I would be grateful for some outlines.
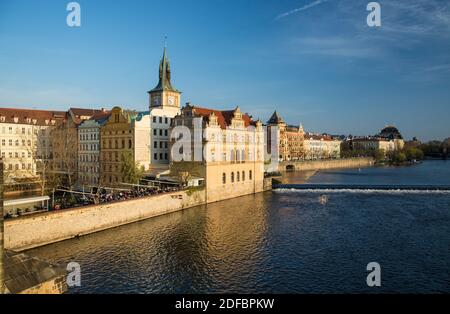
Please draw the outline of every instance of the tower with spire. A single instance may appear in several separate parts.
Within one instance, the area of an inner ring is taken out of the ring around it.
[[[170,63],[167,54],[167,49],[165,45],[162,58],[160,62],[159,69],[159,80],[157,85],[153,89],[149,91],[149,107],[151,111],[154,108],[175,108],[180,109],[180,100],[181,92],[174,88],[171,81],[171,72]]]

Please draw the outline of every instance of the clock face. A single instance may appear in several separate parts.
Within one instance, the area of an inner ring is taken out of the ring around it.
[[[159,96],[155,96],[153,99],[153,104],[154,106],[158,106],[160,104],[160,100]]]
[[[171,105],[175,105],[175,97],[173,96],[169,96],[168,99],[168,104]]]

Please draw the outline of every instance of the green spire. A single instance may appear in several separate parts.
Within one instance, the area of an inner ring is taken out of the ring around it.
[[[159,70],[159,81],[156,87],[149,92],[164,91],[171,91],[178,92],[178,90],[173,87],[171,83],[171,76],[170,63],[168,57],[167,58],[166,43],[165,45],[162,58],[160,63]]]

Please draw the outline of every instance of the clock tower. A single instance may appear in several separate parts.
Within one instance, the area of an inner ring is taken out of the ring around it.
[[[165,46],[159,69],[159,81],[156,87],[149,91],[149,105],[150,111],[155,108],[166,109],[173,108],[179,110],[180,106],[180,98],[181,92],[172,86],[171,79],[171,74],[170,63],[168,59]]]

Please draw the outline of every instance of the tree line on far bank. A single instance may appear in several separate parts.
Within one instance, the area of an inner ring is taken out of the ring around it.
[[[377,163],[387,163],[400,164],[410,162],[419,161],[426,158],[447,159],[449,154],[450,144],[450,138],[443,141],[432,141],[425,143],[421,143],[415,137],[412,141],[406,142],[404,147],[402,150],[398,150],[387,153],[383,149],[365,150],[343,150],[340,155],[345,158],[354,157],[359,157],[363,156],[368,157],[373,157]]]

